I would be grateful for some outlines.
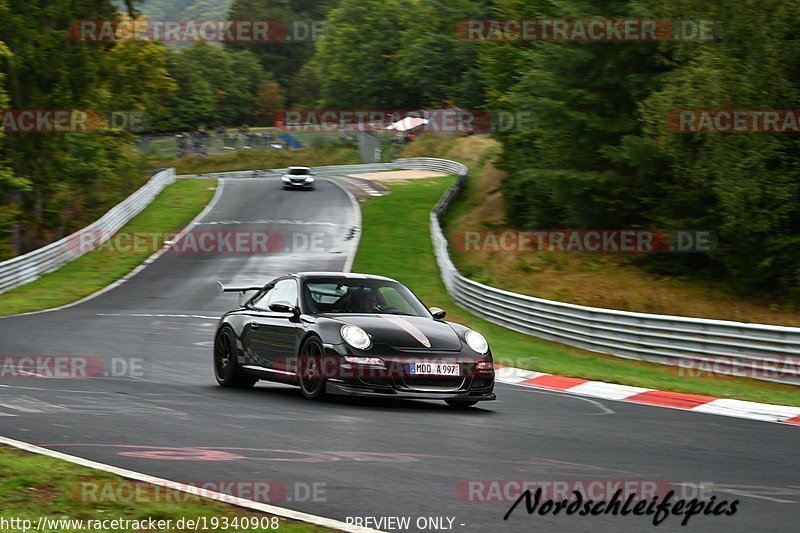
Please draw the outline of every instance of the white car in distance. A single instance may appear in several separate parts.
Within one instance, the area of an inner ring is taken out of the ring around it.
[[[283,187],[285,189],[313,189],[315,182],[315,176],[309,167],[292,166],[294,167],[289,167],[282,177]]]

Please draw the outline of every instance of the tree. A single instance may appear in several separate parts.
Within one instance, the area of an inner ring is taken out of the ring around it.
[[[459,22],[467,18],[478,18],[489,14],[480,11],[473,0],[453,0],[445,2],[438,0],[411,0],[410,10],[416,14],[409,21],[401,36],[401,45],[397,53],[396,82],[398,88],[406,94],[409,102],[414,107],[442,107],[452,102],[459,106],[474,109],[480,107],[484,100],[484,91],[475,69],[479,44],[462,38],[456,31]]]
[[[208,43],[198,43],[170,53],[168,61],[169,72],[178,83],[179,89],[176,95],[171,99],[172,119],[170,124],[172,129],[193,129],[202,124],[210,125],[217,124],[231,125],[244,123],[250,120],[257,89],[267,76],[253,53],[246,50],[232,51]]]
[[[19,230],[19,218],[22,212],[21,205],[21,194],[30,189],[30,182],[23,178],[16,177],[3,161],[0,165],[0,259],[5,259],[13,256],[18,246],[17,237]],[[5,109],[9,99],[4,87],[5,83],[5,75],[0,70],[0,109]],[[0,42],[0,60],[5,61],[9,59],[11,53],[4,43]],[[0,145],[3,141],[3,134],[0,129]]]
[[[156,97],[151,91],[159,91],[150,83],[163,76],[163,72],[151,71],[152,47],[143,54],[114,54],[117,42],[95,43],[77,42],[70,39],[69,28],[74,20],[116,19],[117,13],[110,1],[88,0],[81,2],[33,0],[27,2],[0,3],[0,38],[10,50],[3,63],[4,84],[8,92],[8,107],[12,109],[88,110],[107,119],[121,105],[145,107],[152,104]],[[59,237],[93,220],[109,207],[137,188],[146,178],[143,165],[132,146],[132,136],[103,126],[99,131],[51,134],[9,133],[0,140],[0,160],[7,161],[7,169],[1,170],[4,200],[8,206],[0,224],[19,224],[18,236],[13,241],[13,253],[23,252]],[[127,77],[133,86],[114,84],[108,73]],[[139,72],[142,83],[134,84],[134,72]]]
[[[724,21],[715,40],[710,42],[684,42],[672,44],[664,48],[664,60],[673,69],[664,86],[642,101],[639,107],[646,133],[645,140],[668,158],[669,173],[657,184],[661,200],[651,214],[656,223],[673,227],[698,227],[715,230],[720,244],[713,254],[715,276],[731,280],[741,289],[747,291],[773,291],[800,295],[800,139],[795,135],[742,133],[738,134],[679,134],[671,131],[667,123],[670,112],[683,109],[797,109],[800,105],[800,41],[794,23],[800,15],[800,5],[789,0],[745,1],[732,4],[716,3],[699,4],[685,0],[670,2],[654,0],[646,4],[656,12],[667,17]],[[670,267],[661,261],[655,265],[661,268]]]
[[[320,81],[317,74],[318,68],[314,65],[313,58],[296,73],[290,79],[284,93],[291,96],[291,103],[296,108],[303,108],[310,109],[317,106],[320,95]]]
[[[265,82],[259,86],[253,111],[253,117],[259,125],[273,125],[275,113],[283,108],[283,98],[280,92],[280,86],[275,82]]]
[[[658,43],[536,42],[521,46],[510,66],[512,72],[493,82],[487,75],[493,107],[513,112],[526,112],[536,119],[532,128],[505,132],[498,136],[504,141],[503,164],[510,174],[504,184],[507,212],[511,223],[539,227],[631,227],[645,223],[644,213],[653,200],[652,184],[661,170],[650,151],[638,149],[637,136],[641,130],[637,115],[637,99],[658,87],[659,74],[666,69],[656,59]],[[565,18],[623,18],[633,12],[632,2],[562,2],[554,15]],[[493,73],[503,68],[503,62],[510,52],[507,46],[499,46],[496,59],[490,46],[484,54],[483,63]],[[548,2],[533,3],[528,8],[552,9]]]
[[[170,96],[174,95],[178,87],[167,68],[167,50],[161,43],[128,41],[120,41],[108,51],[108,66],[107,78],[110,108],[122,111],[143,111],[146,115],[146,124],[155,125],[166,122],[169,115],[168,102]]]
[[[233,50],[248,50],[254,53],[265,70],[284,87],[288,86],[292,78],[308,61],[314,53],[315,47],[312,30],[319,27],[324,21],[329,8],[337,2],[333,0],[293,0],[289,2],[281,0],[234,0],[231,6],[229,16],[233,20],[270,20],[278,24],[288,38],[284,40],[279,32],[272,33],[269,42],[257,43],[244,43],[240,42],[226,43],[226,47]]]
[[[347,109],[399,109],[407,106],[410,98],[398,84],[396,55],[402,44],[402,36],[406,25],[404,4],[399,0],[342,0],[338,8],[331,11],[327,22],[325,39],[318,44],[315,61],[319,68],[318,76],[321,82],[321,95],[325,106]]]

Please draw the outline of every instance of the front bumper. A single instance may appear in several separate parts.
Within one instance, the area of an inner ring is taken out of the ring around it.
[[[485,357],[476,358],[464,355],[446,357],[460,364],[462,372],[459,376],[443,376],[411,375],[408,371],[407,361],[423,358],[437,358],[432,354],[421,354],[417,356],[396,353],[381,356],[387,364],[386,369],[347,363],[339,365],[337,371],[326,379],[326,392],[341,395],[392,398],[475,401],[496,400],[494,392],[495,375],[493,371],[476,370],[474,365]],[[339,351],[343,347],[327,345],[325,355],[337,359],[344,354]],[[444,358],[440,353],[438,358]]]
[[[334,380],[327,380],[326,385],[326,392],[330,394],[380,398],[396,398],[430,400],[452,400],[475,401],[486,401],[495,400],[496,396],[491,389],[483,390],[463,390],[442,392],[424,391],[414,389],[384,388],[371,387],[359,383]]]
[[[299,188],[313,188],[315,183],[315,179],[308,179],[301,181],[294,181],[289,178],[282,178],[282,182],[284,186],[288,187]]]

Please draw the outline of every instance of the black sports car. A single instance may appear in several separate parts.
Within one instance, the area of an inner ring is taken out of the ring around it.
[[[226,292],[241,292],[240,307],[225,314],[218,325],[214,345],[214,372],[217,380],[222,387],[251,387],[260,379],[299,385],[305,398],[318,399],[328,394],[443,400],[454,407],[467,407],[484,400],[493,400],[494,374],[491,350],[482,335],[466,327],[443,321],[446,312],[437,308],[427,309],[408,288],[393,279],[363,274],[309,272],[283,276],[262,287],[219,287]],[[251,291],[258,292],[247,300],[244,295]]]

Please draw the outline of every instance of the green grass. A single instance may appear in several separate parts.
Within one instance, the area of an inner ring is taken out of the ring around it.
[[[800,405],[800,396],[796,387],[748,379],[717,375],[680,376],[677,368],[618,358],[569,348],[512,331],[477,317],[457,305],[447,293],[436,264],[429,232],[429,211],[453,182],[453,178],[438,178],[399,184],[387,184],[391,191],[391,195],[371,198],[363,204],[363,233],[353,271],[386,275],[405,283],[429,306],[446,308],[450,320],[467,325],[483,333],[489,341],[496,361],[519,367],[555,374],[643,387],[786,405]]]
[[[124,480],[116,476],[49,457],[31,454],[7,447],[0,447],[0,505],[3,519],[21,518],[31,520],[35,526],[40,516],[88,520],[112,520],[116,519],[139,520],[172,520],[173,527],[164,531],[185,531],[174,526],[180,518],[226,518],[265,517],[265,515],[210,500],[171,491],[166,496],[163,488],[159,493],[155,487]],[[321,532],[330,530],[279,518],[279,530],[291,532]],[[93,493],[104,497],[86,497],[82,483],[91,483],[102,488]],[[57,531],[65,533],[85,531],[66,527]],[[231,528],[225,530],[232,533],[249,530],[245,528]],[[132,488],[139,489],[139,497],[132,497]],[[260,528],[248,531],[265,531]],[[112,489],[104,491],[103,486]]]
[[[151,245],[142,251],[129,253],[98,250],[89,253],[44,276],[37,280],[0,295],[0,316],[4,316],[55,307],[76,301],[101,289],[130,272],[155,251]],[[216,179],[182,179],[164,189],[152,203],[120,230],[124,233],[148,233],[167,234],[181,230],[207,205],[213,195]],[[158,239],[158,247],[162,243],[164,239]]]

